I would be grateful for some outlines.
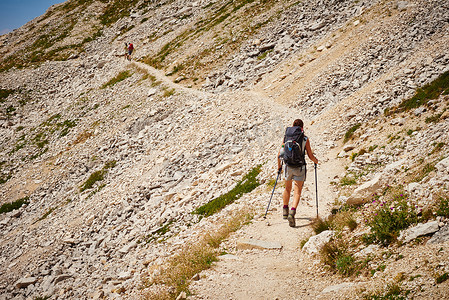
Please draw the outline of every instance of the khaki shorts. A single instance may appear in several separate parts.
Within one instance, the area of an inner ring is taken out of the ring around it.
[[[285,180],[305,181],[306,179],[306,175],[307,171],[306,170],[306,166],[299,167],[297,168],[293,167],[285,166]]]

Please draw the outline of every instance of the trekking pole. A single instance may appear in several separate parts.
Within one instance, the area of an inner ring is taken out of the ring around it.
[[[267,207],[266,212],[264,216],[264,219],[266,219],[266,216],[268,212],[269,207],[271,203],[272,198],[277,184],[277,182],[282,171],[282,167],[281,167],[278,172],[278,173],[275,183],[270,199]]]
[[[318,194],[317,179],[317,165],[316,163],[314,164],[315,170],[315,177],[316,193],[316,207],[317,219],[319,215],[318,210]]]

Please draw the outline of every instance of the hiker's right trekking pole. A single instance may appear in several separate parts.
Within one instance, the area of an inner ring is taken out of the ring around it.
[[[266,212],[264,216],[264,219],[266,219],[266,215],[267,215],[270,204],[276,187],[277,183],[277,182],[282,171],[282,166],[278,171],[278,173],[274,186],[269,202],[267,207]]]
[[[317,219],[319,215],[318,212],[318,194],[317,179],[317,165],[316,163],[314,164],[315,170],[315,177],[316,193],[316,207]]]

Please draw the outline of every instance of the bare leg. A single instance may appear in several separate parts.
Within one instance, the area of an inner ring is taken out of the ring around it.
[[[294,192],[292,208],[293,207],[296,209],[299,203],[301,195],[304,182],[302,181],[296,181],[295,179],[294,184]]]
[[[285,189],[283,193],[283,204],[285,205],[289,205],[289,201],[292,187],[292,180],[287,180],[289,181],[285,181]]]

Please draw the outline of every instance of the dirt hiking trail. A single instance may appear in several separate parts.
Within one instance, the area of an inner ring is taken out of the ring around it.
[[[329,299],[330,295],[324,289],[347,281],[325,271],[317,274],[314,267],[319,262],[301,250],[300,242],[312,235],[311,223],[316,216],[316,201],[315,170],[312,162],[307,158],[308,163],[307,176],[296,215],[296,224],[294,228],[289,227],[288,222],[282,218],[282,195],[284,188],[284,174],[279,178],[266,219],[263,218],[273,188],[265,188],[263,199],[267,200],[257,208],[254,220],[235,233],[224,243],[229,254],[221,256],[216,264],[211,269],[201,272],[199,281],[191,283],[192,296],[187,299],[316,299]],[[316,125],[310,120],[305,119],[300,112],[261,92],[251,90],[223,94],[219,96],[232,102],[242,98],[241,105],[262,106],[270,107],[271,114],[280,119],[289,120],[284,126],[289,126],[297,118],[304,118],[306,134],[310,139],[312,149],[319,160],[317,171],[318,185],[318,205],[320,218],[327,216],[330,210],[330,205],[336,198],[336,191],[330,182],[338,175],[344,172],[344,166],[336,159],[339,147],[330,150],[324,146],[326,141]],[[142,63],[134,62],[139,68],[143,68],[169,87],[189,93],[206,97],[212,95],[206,92],[187,88],[172,82],[159,71]],[[237,245],[240,241],[249,239],[282,244],[281,250],[238,250]],[[273,160],[269,162],[273,169],[273,179],[276,179],[276,157],[277,153],[273,153]],[[270,136],[276,136],[280,143],[283,137],[273,127],[273,132],[266,133]],[[293,191],[290,200],[291,205],[293,196]]]

